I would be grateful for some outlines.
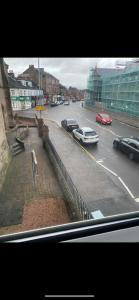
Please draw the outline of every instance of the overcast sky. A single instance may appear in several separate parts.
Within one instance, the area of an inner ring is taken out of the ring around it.
[[[86,88],[88,73],[89,75],[89,69],[97,65],[97,67],[113,68],[115,67],[115,63],[117,60],[122,62],[124,61],[131,60],[131,58],[41,58],[39,59],[40,63],[40,67],[44,68],[45,71],[53,75],[58,79],[59,79],[61,84],[65,85],[67,87],[71,86],[76,87],[80,89],[84,89]],[[33,64],[36,67],[38,67],[38,58],[4,58],[5,62],[9,65],[9,70],[13,70],[16,76],[18,75],[27,69],[29,65]]]

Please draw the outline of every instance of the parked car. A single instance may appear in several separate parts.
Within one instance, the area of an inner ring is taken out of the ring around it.
[[[75,101],[76,103],[76,99],[72,99],[73,104]]]
[[[59,103],[60,105],[64,103],[64,101],[62,100],[58,101],[61,103]]]
[[[116,149],[120,150],[128,155],[129,159],[134,160],[132,159],[139,160],[139,137],[122,137],[120,138],[116,138],[113,142],[113,147]]]
[[[56,102],[50,102],[50,106],[52,107],[60,105]]]
[[[97,144],[99,140],[99,136],[97,135],[96,131],[91,128],[87,127],[82,127],[84,128],[80,128],[73,130],[73,137],[77,138],[81,143],[86,144]]]
[[[75,129],[79,128],[79,126],[77,122],[75,121],[77,120],[71,119],[65,119],[61,121],[61,126],[66,129],[66,130],[71,132],[74,128]]]
[[[64,104],[65,105],[69,105],[71,103],[69,101],[65,101]]]
[[[112,122],[112,118],[106,113],[98,113],[96,117],[96,122],[98,122],[102,124],[111,124]]]

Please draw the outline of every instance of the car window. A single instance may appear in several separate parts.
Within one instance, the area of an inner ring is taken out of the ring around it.
[[[74,120],[68,120],[67,123],[69,125],[76,125],[78,123]]]
[[[79,130],[79,133],[83,135],[83,131],[81,130]]]
[[[131,142],[129,142],[129,145],[134,148],[137,149],[138,149],[137,145]]]
[[[96,134],[96,132],[95,131],[91,131],[89,132],[85,132],[85,136],[95,136]]]
[[[105,114],[102,114],[101,117],[104,118],[109,118],[109,115]]]
[[[120,141],[127,143],[128,144],[129,143],[129,139],[128,138],[124,138]]]

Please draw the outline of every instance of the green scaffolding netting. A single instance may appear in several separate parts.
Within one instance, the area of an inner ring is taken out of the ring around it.
[[[99,74],[99,70],[91,70],[89,76],[87,84],[87,92],[86,105],[90,106],[95,104],[96,101],[103,102],[105,103],[105,106],[108,110],[118,112],[125,112],[132,116],[139,116],[139,67],[133,68],[120,71],[116,74],[111,74],[111,76],[106,75],[100,76]]]

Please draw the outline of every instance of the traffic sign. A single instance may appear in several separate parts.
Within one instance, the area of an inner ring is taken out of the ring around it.
[[[42,111],[46,110],[45,106],[41,106],[39,105],[34,108],[38,111]]]

